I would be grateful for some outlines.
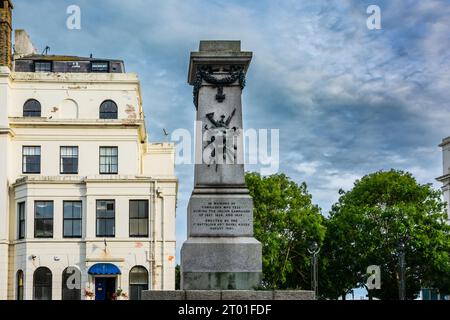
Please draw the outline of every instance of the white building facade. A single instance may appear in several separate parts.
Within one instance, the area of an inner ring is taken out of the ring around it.
[[[436,179],[442,183],[442,191],[444,196],[444,200],[447,202],[448,220],[450,224],[450,137],[448,137],[443,139],[441,144],[439,145],[442,149],[443,175]]]
[[[15,60],[2,57],[0,68],[0,299],[55,299],[92,299],[105,300],[119,298],[139,299],[142,289],[171,290],[175,288],[175,215],[178,184],[174,168],[175,147],[168,143],[148,143],[139,80],[135,74],[125,73],[123,61],[74,57],[37,55],[25,32],[19,30],[16,34]],[[3,1],[0,10],[12,10],[12,1]]]

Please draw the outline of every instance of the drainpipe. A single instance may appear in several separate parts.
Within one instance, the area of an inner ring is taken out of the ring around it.
[[[154,242],[153,243],[154,235],[154,220],[156,203],[155,198],[155,194],[156,193],[152,192],[152,186],[156,183],[152,180],[149,193],[151,195],[150,204],[150,233],[149,245],[150,243],[149,251],[147,251],[147,258],[146,258],[150,265],[150,269],[149,274],[150,277],[149,282],[149,290],[153,290],[154,288],[153,282],[154,276],[154,248],[153,250]]]
[[[153,190],[152,201],[153,199],[153,208],[151,217],[151,221],[150,221],[152,229],[151,256],[150,255],[151,261],[151,277],[150,281],[152,290],[155,289],[155,285],[156,263],[156,256],[155,252],[156,248],[156,214],[158,210],[157,209],[157,203],[156,199],[157,195],[158,182],[155,180],[153,184],[154,189]]]
[[[161,266],[162,264],[161,279],[161,289],[164,290],[165,286],[165,282],[164,284],[165,279],[164,275],[165,271],[165,228],[164,224],[165,220],[165,211],[164,213],[165,205],[165,199],[162,191],[158,187],[157,191],[157,195],[161,200],[161,225],[162,231],[161,229],[162,244],[161,257],[162,261]]]

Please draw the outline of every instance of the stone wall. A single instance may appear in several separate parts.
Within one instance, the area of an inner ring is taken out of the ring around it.
[[[256,301],[261,300],[315,300],[315,295],[313,291],[299,290],[276,290],[272,291],[246,290],[176,290],[172,291],[143,291],[142,296],[142,300],[252,300]]]

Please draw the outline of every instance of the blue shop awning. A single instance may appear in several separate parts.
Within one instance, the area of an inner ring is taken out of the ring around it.
[[[114,264],[108,263],[99,263],[94,265],[89,268],[88,273],[92,275],[116,275],[121,274],[120,269],[116,266]]]

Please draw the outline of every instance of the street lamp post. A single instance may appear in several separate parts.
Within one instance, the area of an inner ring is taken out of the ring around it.
[[[401,241],[399,247],[399,275],[399,300],[406,300],[406,294],[405,273],[405,245],[403,241]]]
[[[317,256],[320,250],[319,246],[317,242],[313,242],[309,248],[308,251],[311,255],[312,268],[311,271],[312,272],[311,283],[312,291],[314,291],[316,299],[317,299],[318,295],[318,275],[317,260]]]

